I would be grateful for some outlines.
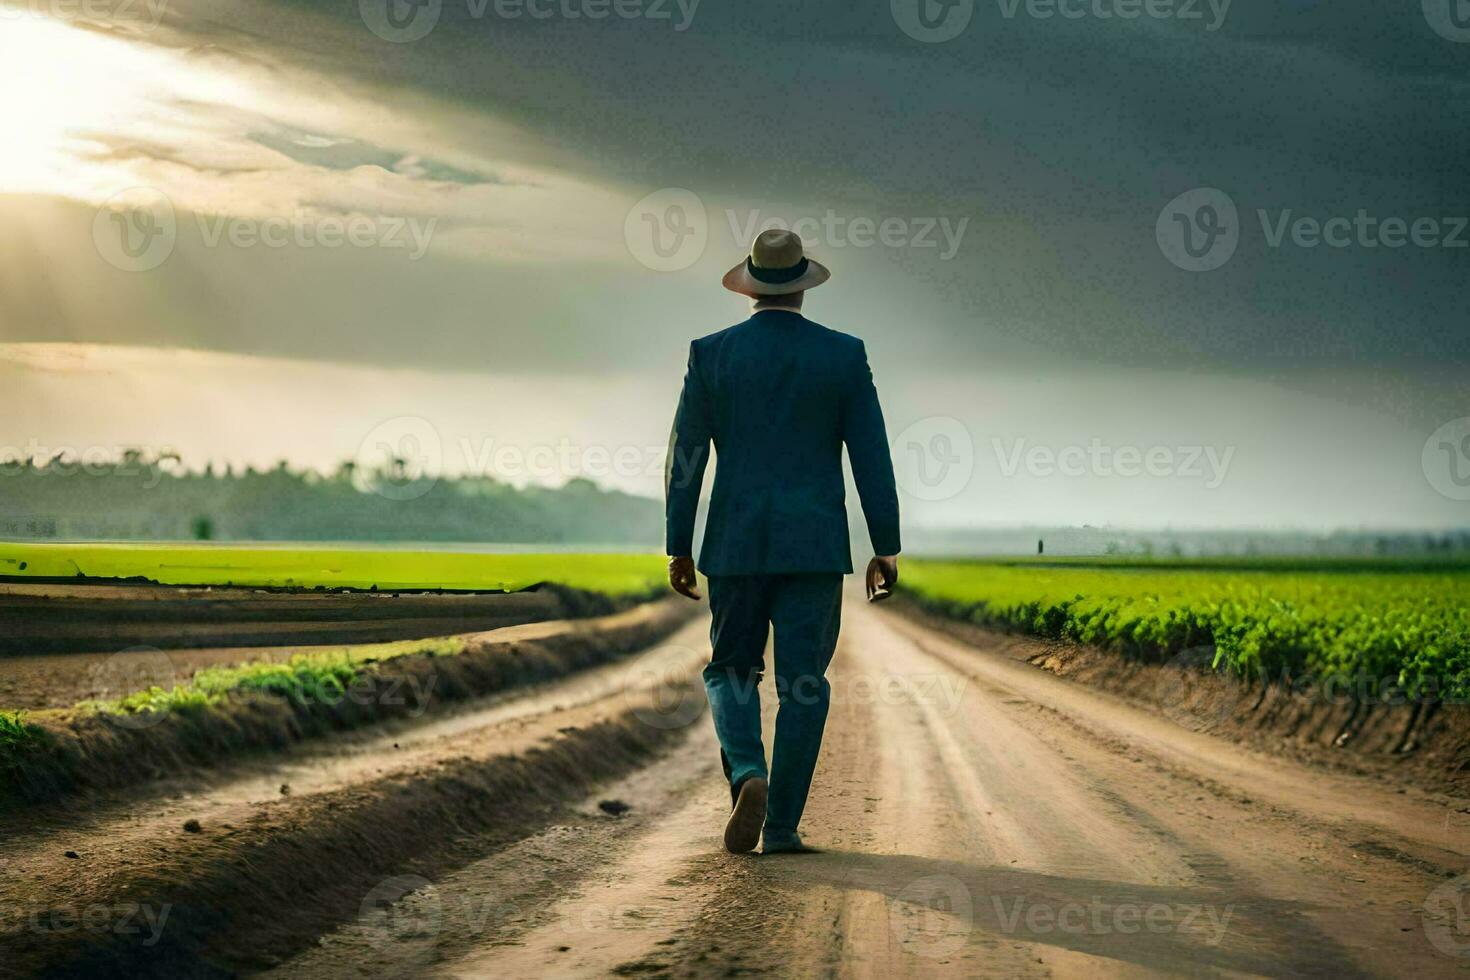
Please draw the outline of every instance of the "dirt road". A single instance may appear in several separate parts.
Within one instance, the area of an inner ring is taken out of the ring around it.
[[[1470,847],[1470,816],[1424,796],[1249,753],[1013,659],[959,643],[849,596],[842,643],[831,675],[835,702],[803,832],[822,855],[734,856],[717,849],[726,802],[707,716],[692,721],[688,740],[653,765],[595,794],[572,817],[438,879],[389,878],[364,895],[360,916],[281,968],[280,976],[430,975],[443,977],[775,974],[860,976],[1461,975],[1470,967],[1470,935],[1457,929],[1461,881]],[[596,804],[614,798],[632,809],[611,821]]]

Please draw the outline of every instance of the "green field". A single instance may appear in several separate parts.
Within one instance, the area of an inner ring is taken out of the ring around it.
[[[387,591],[433,590],[516,591],[545,582],[616,596],[642,596],[656,591],[664,582],[666,558],[651,554],[497,554],[433,551],[351,549],[290,546],[228,546],[156,544],[38,544],[0,541],[0,577],[94,580],[144,580],[170,585],[293,588],[338,588]]]
[[[1317,565],[1301,559],[1229,559],[1218,561],[907,561],[903,567],[901,588],[930,610],[970,622],[1103,647],[1161,662],[1184,650],[1213,645],[1215,667],[1251,678],[1324,678],[1393,680],[1411,693],[1433,691],[1460,699],[1470,695],[1470,568],[1456,563],[1369,561],[1338,561]]]

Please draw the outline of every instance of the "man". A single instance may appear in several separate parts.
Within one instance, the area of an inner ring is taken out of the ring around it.
[[[763,836],[763,853],[808,851],[797,832],[821,744],[831,691],[824,675],[838,640],[842,577],[852,571],[841,459],[845,443],[875,553],[866,574],[869,601],[887,597],[897,580],[899,521],[895,484],[881,409],[862,341],[807,320],[800,314],[805,291],[826,282],[831,272],[804,255],[798,235],[776,229],[759,234],[747,259],[725,274],[723,286],[753,299],[753,313],[747,321],[693,342],[673,429],[666,473],[666,526],[670,584],[690,599],[699,599],[692,548],[697,503],[712,442],[719,457],[698,568],[707,576],[712,616],[713,656],[703,675],[734,805],[724,833],[725,847],[733,853],[749,852]],[[768,631],[772,626],[778,699],[775,741],[769,773],[762,743],[758,692]]]

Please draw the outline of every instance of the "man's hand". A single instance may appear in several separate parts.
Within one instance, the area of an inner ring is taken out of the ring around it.
[[[697,579],[694,561],[690,556],[669,557],[668,566],[669,582],[674,591],[693,600],[697,601],[702,597],[697,587]]]
[[[868,600],[873,603],[889,597],[898,580],[898,555],[892,556],[876,556],[871,559],[866,570],[866,588]]]

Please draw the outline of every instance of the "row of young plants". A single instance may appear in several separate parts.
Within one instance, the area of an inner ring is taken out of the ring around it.
[[[902,587],[926,609],[969,622],[1114,649],[1131,656],[1162,663],[1183,651],[1213,646],[1213,666],[1252,679],[1333,678],[1390,682],[1410,696],[1470,700],[1470,571],[1456,565],[1430,570],[1371,563],[1358,570],[1339,565],[1324,571],[1193,562],[1177,568],[1160,562],[1079,564],[917,560],[905,563]]]

